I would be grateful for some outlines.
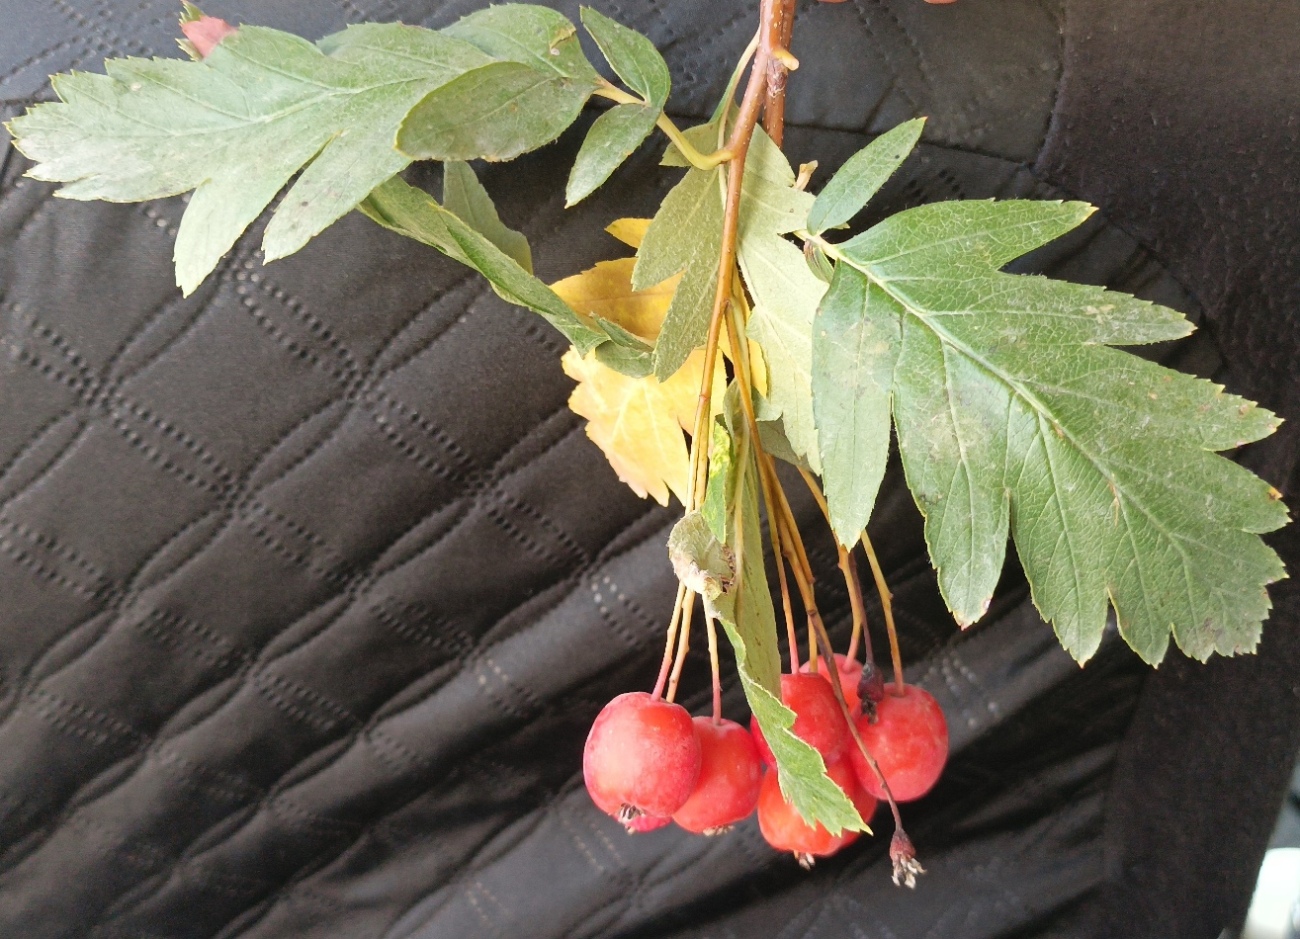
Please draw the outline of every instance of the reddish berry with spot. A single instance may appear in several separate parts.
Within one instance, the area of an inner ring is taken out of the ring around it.
[[[682,707],[644,692],[630,692],[616,697],[601,710],[589,733],[584,750],[583,767],[585,784],[595,803],[625,823],[644,815],[668,819],[686,803],[695,787],[701,769],[701,748],[691,717]]]
[[[894,799],[899,802],[915,800],[926,794],[939,779],[947,758],[949,745],[947,725],[941,707],[929,693],[914,685],[904,685],[901,695],[891,686],[876,706],[875,720],[864,714],[854,721],[859,734],[887,781]],[[884,798],[884,792],[875,773],[857,748],[850,749],[850,759],[862,787],[876,798]]]

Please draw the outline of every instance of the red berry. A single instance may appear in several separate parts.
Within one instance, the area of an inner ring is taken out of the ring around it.
[[[773,768],[764,775],[757,805],[760,831],[767,842],[775,849],[795,853],[803,867],[811,866],[812,858],[830,856],[857,839],[859,832],[844,830],[838,835],[832,835],[821,824],[809,825],[785,798],[780,789],[777,772]],[[841,760],[827,765],[827,773],[847,794],[859,789],[849,765]]]
[[[700,774],[701,749],[690,715],[681,706],[656,698],[642,691],[618,695],[601,710],[592,727],[585,745],[583,763],[584,780],[594,802],[606,812],[616,805],[615,815],[625,822],[643,814],[667,819],[687,801]]]
[[[723,720],[715,724],[711,718],[696,717],[693,721],[700,744],[702,759],[700,774],[695,788],[688,800],[673,816],[673,820],[685,830],[698,834],[715,833],[747,817],[755,809],[762,775],[761,762],[753,739],[746,729],[733,721]]]
[[[888,783],[896,801],[903,802],[919,798],[928,792],[939,778],[948,755],[948,732],[942,709],[929,693],[916,686],[906,685],[901,696],[890,689],[876,706],[876,719],[874,723],[865,715],[856,719],[855,726]],[[855,745],[850,751],[850,758],[862,787],[874,797],[884,799],[884,792],[872,770]]]
[[[800,673],[781,675],[782,701],[797,715],[791,732],[821,753],[825,761],[831,761],[841,755],[849,739],[848,728],[829,682],[823,674]],[[761,757],[769,767],[776,764],[756,720],[752,719],[750,728]]]
[[[835,765],[844,767],[850,771],[853,785],[850,787],[841,782],[841,787],[846,791],[862,819],[865,823],[869,823],[875,813],[878,806],[878,800],[861,786],[852,765],[849,760],[842,759]],[[830,772],[828,767],[828,773],[839,783],[841,778]]]
[[[850,714],[856,716],[860,711],[860,698],[859,685],[863,671],[862,664],[842,654],[836,653],[834,657],[841,685]],[[811,671],[811,663],[806,663],[801,667],[800,672],[806,673]],[[825,669],[825,663],[823,659],[818,663],[819,671]]]

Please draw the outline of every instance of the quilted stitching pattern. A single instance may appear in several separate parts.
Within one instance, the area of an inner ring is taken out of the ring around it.
[[[638,501],[619,485],[566,408],[560,339],[532,316],[506,306],[463,270],[352,215],[293,258],[263,268],[254,230],[191,299],[175,294],[168,260],[182,201],[132,207],[55,202],[7,148],[0,180],[0,395],[0,553],[0,919],[6,933],[35,937],[358,937],[698,935],[992,935],[1041,921],[1100,881],[1101,794],[1140,675],[1122,654],[1079,677],[1012,581],[986,626],[956,637],[934,589],[910,499],[891,470],[877,520],[901,611],[912,675],[940,696],[953,719],[954,768],[941,793],[914,815],[934,900],[919,910],[886,886],[881,843],[803,878],[765,848],[751,823],[724,840],[626,836],[588,805],[576,771],[585,730],[601,701],[651,675],[673,582],[661,549],[672,514]],[[795,158],[839,162],[872,133],[922,111],[934,115],[920,159],[883,194],[878,213],[940,198],[1057,194],[1030,172],[1052,119],[1062,67],[1058,3],[1012,2],[994,38],[969,28],[980,6],[960,5],[943,22],[917,3],[853,0],[844,10],[816,5],[802,12],[796,55],[831,46],[861,53],[822,59],[829,80],[792,83],[790,148]],[[96,67],[104,55],[167,53],[175,31],[173,3],[63,0],[35,8],[0,0],[0,22],[29,22],[35,40],[0,39],[0,90],[11,114],[48,91],[49,71]],[[560,145],[485,175],[508,217],[539,245],[544,277],[560,276],[615,250],[599,229],[613,211],[649,213],[669,182],[646,155],[622,172],[613,191],[565,214],[557,188],[576,144],[572,133]],[[597,6],[647,32],[668,55],[683,115],[704,114],[726,78],[718,67],[748,40],[750,14],[682,0]],[[1194,313],[1189,295],[1134,241],[1101,219],[1026,266],[1139,292]],[[365,18],[444,25],[479,3],[343,0],[331,4],[213,3],[209,12],[318,35]],[[830,624],[843,633],[847,609],[829,543],[814,543]],[[705,704],[705,664],[697,654],[687,675],[688,705]],[[1219,366],[1212,345],[1181,352],[1208,374]],[[1038,819],[1000,835],[998,821]]]

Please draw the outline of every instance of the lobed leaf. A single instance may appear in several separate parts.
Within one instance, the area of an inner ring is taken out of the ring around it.
[[[846,274],[820,315],[829,335],[818,338],[815,388],[828,493],[841,535],[860,519],[862,502],[887,443],[877,426],[863,441],[852,441],[859,416],[830,382],[853,385],[856,405],[878,409],[880,389],[887,383],[908,484],[926,518],[926,538],[945,598],[961,625],[973,622],[985,612],[1002,567],[1008,533],[1014,540],[1038,607],[1073,656],[1086,661],[1101,641],[1108,606],[1114,607],[1121,634],[1146,661],[1160,662],[1171,635],[1183,651],[1197,659],[1252,650],[1270,605],[1265,586],[1285,575],[1276,555],[1257,535],[1285,524],[1287,512],[1270,486],[1214,452],[1264,437],[1278,425],[1275,416],[1214,386],[1110,347],[1184,336],[1191,328],[1177,312],[1099,288],[999,273],[998,268],[1079,224],[1092,210],[1081,203],[1013,202],[946,202],[900,213],[834,250],[864,277]],[[855,482],[862,465],[836,452],[842,434],[872,472]]]
[[[127,202],[161,198],[195,190],[180,225],[175,252],[178,285],[189,295],[295,174],[302,172],[276,209],[262,241],[268,261],[292,253],[363,199],[372,189],[408,165],[408,158],[392,149],[393,133],[408,110],[429,92],[492,60],[481,49],[442,33],[396,24],[355,26],[316,45],[281,31],[245,25],[223,40],[203,62],[168,59],[109,59],[105,75],[78,73],[55,76],[52,84],[61,101],[37,105],[8,125],[19,149],[37,163],[29,174],[38,179],[67,183],[57,194],[65,198]]]

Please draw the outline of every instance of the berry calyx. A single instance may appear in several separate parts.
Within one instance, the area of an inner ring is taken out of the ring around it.
[[[842,754],[849,739],[848,728],[829,681],[822,673],[797,673],[781,675],[782,702],[797,715],[791,732],[819,752],[828,763]],[[760,754],[768,767],[776,764],[756,720],[751,720],[751,731]]]
[[[803,868],[811,868],[814,858],[830,856],[857,839],[859,832],[846,830],[834,836],[822,824],[809,825],[785,798],[780,789],[777,770],[772,769],[765,773],[760,790],[757,807],[760,830],[765,840],[776,850],[793,852]],[[827,774],[850,796],[859,788],[849,765],[841,760],[827,765]]]
[[[857,730],[888,783],[894,799],[899,802],[915,800],[926,794],[937,781],[946,762],[949,747],[947,726],[941,707],[929,693],[914,685],[905,685],[901,696],[891,690],[877,703],[875,721],[865,714],[854,721]],[[885,794],[875,773],[855,746],[848,754],[863,789],[877,798],[884,798]]]
[[[841,685],[850,714],[855,716],[860,713],[861,701],[859,686],[863,673],[863,665],[843,654],[835,653],[834,659],[839,676]],[[803,673],[811,672],[811,663],[804,663],[799,670]],[[825,668],[825,662],[818,662],[820,670]]]
[[[643,692],[629,692],[616,697],[601,710],[589,733],[584,750],[583,769],[585,784],[596,805],[625,823],[643,815],[667,819],[687,802],[699,776],[701,763],[701,749],[690,715],[680,706]]]
[[[607,801],[602,798],[597,798],[596,793],[591,793],[594,802],[601,811],[617,820],[629,834],[637,834],[649,832],[667,826],[672,819],[665,817],[659,817],[625,809],[624,805],[616,801]]]
[[[673,820],[682,828],[693,833],[707,835],[720,833],[748,816],[756,806],[762,778],[762,767],[756,745],[748,730],[733,721],[723,719],[715,723],[711,718],[695,717],[693,721],[700,745],[702,760],[698,781],[688,800],[673,816]]]

